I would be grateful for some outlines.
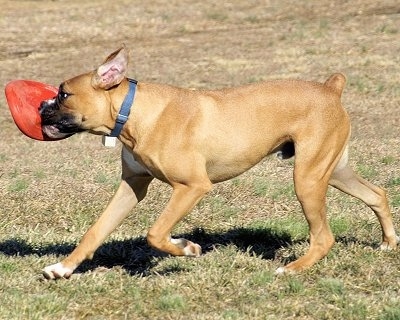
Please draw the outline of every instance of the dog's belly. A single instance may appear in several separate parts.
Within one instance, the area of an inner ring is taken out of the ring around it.
[[[240,175],[249,169],[253,166],[258,162],[252,164],[248,163],[244,166],[243,163],[220,163],[207,166],[207,173],[209,178],[212,183],[216,183],[228,180]]]
[[[214,150],[210,153],[207,156],[206,168],[209,179],[214,183],[231,179],[243,173],[264,159],[269,154],[271,149],[272,149],[271,144],[264,141],[264,143],[254,144],[250,143],[245,145],[240,145],[238,144],[232,145],[228,148],[222,148],[219,150]]]

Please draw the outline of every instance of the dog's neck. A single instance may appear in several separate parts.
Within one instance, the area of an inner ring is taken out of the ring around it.
[[[136,90],[137,82],[136,80],[128,78],[129,88],[128,92],[123,102],[116,118],[115,125],[112,131],[111,132],[108,136],[113,137],[118,137],[120,134],[125,123],[127,122],[134,99]]]

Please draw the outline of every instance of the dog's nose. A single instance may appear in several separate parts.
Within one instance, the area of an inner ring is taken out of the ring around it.
[[[39,109],[39,113],[41,117],[42,121],[42,123],[44,123],[55,116],[57,107],[55,99],[49,99],[51,100],[46,100],[41,102]]]
[[[50,105],[55,103],[55,98],[49,100],[45,100],[40,103],[39,109],[39,113],[42,114]]]
[[[46,107],[46,105],[45,101],[42,101],[40,104],[40,105],[38,109],[40,115],[42,115],[42,114]]]

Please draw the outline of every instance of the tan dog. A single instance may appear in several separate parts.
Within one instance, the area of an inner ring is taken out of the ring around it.
[[[294,174],[295,192],[301,204],[310,228],[310,247],[305,255],[277,270],[278,273],[299,271],[311,266],[327,254],[335,242],[327,221],[325,200],[328,184],[365,202],[376,213],[382,228],[383,236],[382,249],[395,249],[399,240],[394,229],[385,192],[355,174],[348,164],[347,144],[350,136],[350,124],[348,115],[341,105],[341,94],[345,84],[345,77],[341,74],[334,74],[324,84],[297,80],[271,81],[229,89],[211,91],[191,90],[164,85],[139,82],[128,119],[119,137],[124,146],[122,152],[122,181],[115,195],[99,219],[87,232],[75,250],[61,262],[44,268],[44,276],[49,279],[69,277],[81,262],[92,257],[95,251],[146,194],[149,183],[154,177],[171,185],[173,189],[172,195],[166,207],[148,232],[147,240],[152,247],[172,255],[198,257],[201,253],[200,246],[185,239],[171,239],[172,228],[212,189],[212,184],[235,177],[252,167],[269,154],[278,153],[283,159],[295,155]],[[129,83],[125,77],[128,61],[128,52],[124,47],[109,56],[97,70],[73,78],[62,83],[57,98],[42,103],[41,110],[43,130],[50,137],[57,138],[83,131],[108,135],[116,125],[118,111],[128,91]]]

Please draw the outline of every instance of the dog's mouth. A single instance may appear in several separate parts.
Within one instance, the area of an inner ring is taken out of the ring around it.
[[[52,139],[60,139],[68,137],[76,133],[78,133],[86,131],[86,130],[81,128],[77,125],[71,124],[66,125],[62,123],[49,123],[47,124],[43,124],[42,127],[42,132],[48,137]]]
[[[59,139],[67,137],[73,134],[74,133],[68,133],[60,132],[60,130],[55,126],[57,125],[43,125],[42,128],[43,133],[48,137],[52,139]]]
[[[81,128],[81,124],[75,118],[72,114],[63,112],[60,110],[61,106],[57,99],[46,100],[42,102],[40,106],[39,111],[41,117],[41,121],[42,131],[46,136],[52,139],[60,139],[65,138],[79,132],[85,131],[85,129]]]

